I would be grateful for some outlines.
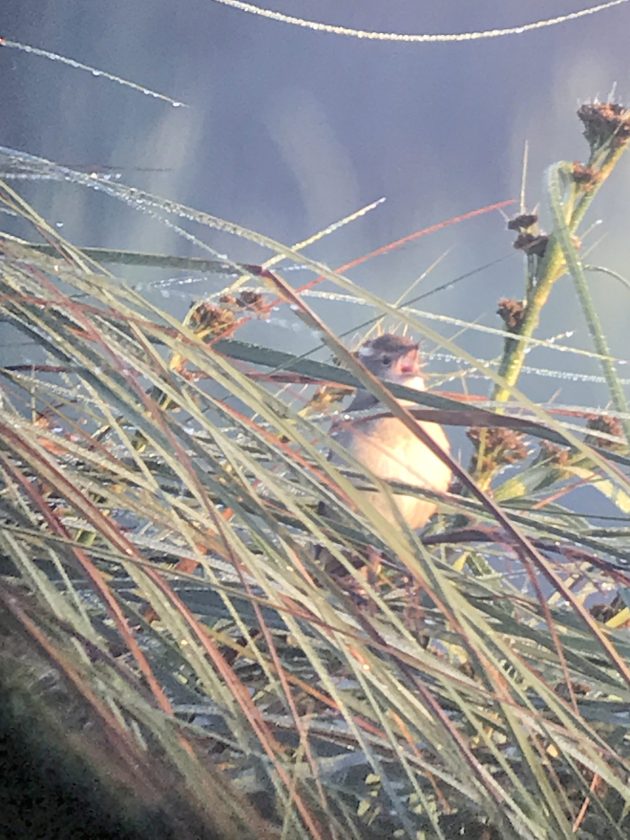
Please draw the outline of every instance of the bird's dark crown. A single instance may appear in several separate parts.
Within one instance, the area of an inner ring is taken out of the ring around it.
[[[406,337],[399,336],[390,333],[386,333],[378,337],[365,343],[363,347],[367,348],[375,354],[390,354],[393,356],[398,356],[418,347],[418,342]]]

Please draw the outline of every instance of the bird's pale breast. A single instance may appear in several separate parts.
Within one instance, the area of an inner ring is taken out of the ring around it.
[[[340,445],[378,477],[443,492],[447,490],[451,477],[451,470],[396,418],[381,418],[376,420],[357,420],[339,430],[333,435]],[[432,502],[395,493],[394,498],[399,511],[412,529],[421,528],[435,512],[436,506]],[[395,515],[389,498],[383,493],[370,493],[370,500],[385,517],[395,522]],[[449,449],[448,440],[440,425],[419,421],[420,426],[448,453]],[[332,461],[339,463],[340,459],[333,456]]]

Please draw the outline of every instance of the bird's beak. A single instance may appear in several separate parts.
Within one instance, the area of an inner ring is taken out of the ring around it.
[[[397,358],[394,363],[394,372],[399,376],[415,376],[420,372],[419,353],[418,348],[414,347],[406,353]]]

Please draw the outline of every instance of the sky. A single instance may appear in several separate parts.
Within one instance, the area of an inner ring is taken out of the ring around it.
[[[14,49],[0,48],[0,144],[69,165],[116,167],[123,181],[251,228],[287,244],[297,242],[378,198],[387,199],[364,218],[333,233],[308,251],[309,255],[334,267],[412,232],[498,201],[519,198],[524,149],[528,146],[527,205],[546,211],[542,186],[545,169],[557,160],[582,160],[588,151],[575,112],[581,103],[596,97],[630,103],[630,2],[575,21],[516,36],[449,44],[412,44],[366,41],[315,32],[252,16],[209,0],[4,0],[0,6],[0,36],[73,58],[170,96],[187,107],[177,107],[90,74]],[[354,282],[392,301],[439,260],[418,288],[422,292],[503,257],[501,263],[423,301],[421,307],[431,314],[497,327],[496,299],[522,296],[524,266],[497,211],[440,230],[348,273]],[[430,3],[396,0],[257,0],[259,5],[306,18],[360,29],[413,33],[448,33],[503,28],[573,12],[590,4],[579,0],[442,0]],[[106,197],[65,184],[20,183],[24,195],[75,244],[193,255],[201,254],[158,222]],[[629,156],[604,188],[589,217],[598,223],[586,242],[596,247],[591,259],[625,274],[630,254],[628,232]],[[572,332],[560,341],[580,348],[591,346],[569,280],[557,286],[541,325],[541,338]],[[592,290],[616,355],[627,359],[628,293],[611,279],[598,279]],[[523,387],[534,399],[548,399],[562,385],[562,400],[599,405],[607,394],[598,384],[575,383],[537,373],[523,378]],[[427,322],[480,356],[490,359],[500,355],[501,338],[433,320]],[[573,354],[535,350],[528,358],[530,367],[597,375],[597,364]],[[270,253],[244,240],[196,228],[210,246],[236,260],[263,261]],[[366,308],[327,302],[320,310],[334,330],[346,329],[366,319]],[[203,283],[176,287],[161,305],[183,315],[192,300],[216,289],[216,278]],[[294,349],[309,349],[313,337],[288,329],[281,318],[259,340]]]

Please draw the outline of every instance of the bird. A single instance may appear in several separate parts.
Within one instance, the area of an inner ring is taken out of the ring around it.
[[[399,482],[439,492],[446,492],[451,480],[451,469],[396,417],[368,418],[345,419],[332,425],[331,434],[339,448],[329,454],[329,461],[338,464],[344,463],[338,449],[345,451],[380,479]],[[385,383],[397,384],[421,391],[426,388],[420,362],[419,343],[389,332],[362,343],[356,354],[359,360],[377,377]],[[412,531],[421,529],[436,511],[436,504],[430,500],[403,494],[390,494],[380,491],[365,491],[371,504],[390,522],[397,523],[400,515]],[[419,425],[446,453],[450,453],[449,441],[441,425],[432,422],[418,421]],[[366,410],[378,405],[378,398],[360,387],[346,413]],[[410,401],[401,400],[401,405],[414,405]]]

